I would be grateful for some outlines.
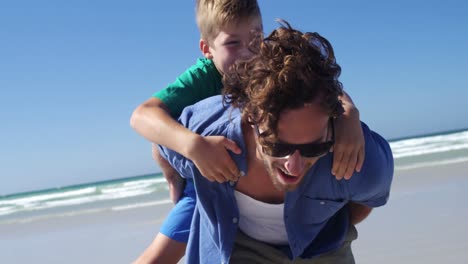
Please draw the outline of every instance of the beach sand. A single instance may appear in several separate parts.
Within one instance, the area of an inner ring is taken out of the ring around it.
[[[468,246],[468,229],[465,225],[468,214],[468,206],[463,205],[462,194],[468,187],[468,162],[400,171],[396,171],[390,201],[385,207],[375,209],[367,220],[357,226],[359,237],[352,246],[357,263],[468,263],[468,257],[464,253]],[[131,263],[152,241],[167,213],[173,206],[169,203],[160,205],[117,211],[105,210],[97,213],[92,211],[72,216],[65,216],[22,223],[0,224],[0,263]]]

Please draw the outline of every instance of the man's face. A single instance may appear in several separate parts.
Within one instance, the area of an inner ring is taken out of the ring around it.
[[[249,58],[252,54],[249,50],[248,46],[252,39],[252,33],[255,31],[259,32],[262,28],[262,26],[260,18],[254,18],[250,19],[247,19],[239,23],[227,26],[221,30],[211,42],[207,46],[208,49],[204,56],[212,59],[217,68],[221,73],[225,73],[236,60]]]
[[[276,155],[272,148],[274,144],[260,144],[256,138],[257,155],[264,163],[274,185],[278,190],[285,191],[293,191],[298,187],[307,171],[316,163],[318,159],[326,154],[332,144],[332,121],[328,115],[322,111],[318,104],[316,103],[297,109],[284,111],[280,116],[278,124],[278,142],[270,142],[273,143],[283,143],[285,147],[292,143],[298,147],[291,146],[289,152],[286,156],[280,157],[274,157],[271,155]],[[263,130],[261,124],[257,127],[260,134]],[[300,153],[307,155],[315,157],[306,157]],[[311,154],[315,152],[319,154]]]

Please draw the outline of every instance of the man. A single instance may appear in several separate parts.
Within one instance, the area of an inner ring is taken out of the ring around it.
[[[341,70],[335,60],[333,49],[327,40],[315,33],[302,33],[287,26],[276,30],[260,43],[252,59],[237,63],[231,72],[224,77],[225,93],[223,105],[221,97],[213,97],[185,109],[179,120],[184,126],[201,135],[221,135],[235,141],[242,150],[241,154],[232,156],[238,167],[246,175],[233,182],[221,184],[209,181],[201,175],[192,161],[169,149],[161,147],[161,154],[182,176],[194,179],[197,195],[197,203],[192,223],[186,258],[189,263],[286,263],[293,260],[297,263],[354,263],[350,245],[357,235],[354,225],[366,218],[373,207],[384,205],[388,199],[393,172],[393,160],[388,143],[362,123],[366,146],[366,159],[360,172],[354,174],[350,180],[336,180],[331,174],[332,156],[329,152],[334,142],[334,119],[344,111],[338,98],[342,93],[341,83],[337,80]]]

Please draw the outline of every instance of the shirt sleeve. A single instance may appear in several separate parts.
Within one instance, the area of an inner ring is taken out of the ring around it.
[[[217,70],[213,62],[207,59],[199,59],[196,64],[189,68],[182,74],[171,84],[170,84],[165,88],[152,95],[161,100],[169,109],[171,116],[177,118],[185,107],[193,104],[201,100],[214,95],[220,94],[222,87],[221,75]]]
[[[192,161],[186,158],[180,154],[170,149],[160,145],[157,147],[159,147],[160,155],[169,162],[174,169],[179,173],[181,177],[186,178],[193,178],[194,176],[194,168],[196,168]]]
[[[194,170],[196,167],[193,162],[177,152],[161,145],[158,145],[159,150],[161,157],[167,160],[176,171],[184,178],[194,178]],[[188,128],[190,119],[192,115],[193,111],[193,107],[189,107],[185,108],[178,120],[180,124]]]
[[[348,195],[348,200],[358,203],[366,205],[370,207],[378,207],[384,205],[388,201],[390,193],[390,189],[393,177],[394,165],[392,153],[388,142],[378,134],[372,131],[363,122],[362,126],[365,138],[365,145],[366,157],[361,172],[355,173],[351,179],[347,181],[344,181]]]

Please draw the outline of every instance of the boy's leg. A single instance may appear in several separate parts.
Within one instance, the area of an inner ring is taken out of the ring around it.
[[[176,264],[184,256],[186,245],[186,243],[176,241],[168,237],[161,233],[159,233],[147,249],[132,264],[160,264],[158,263],[169,264],[173,263]]]
[[[178,173],[165,159],[160,156],[159,150],[156,144],[152,144],[152,154],[153,158],[157,163],[161,169],[163,174],[166,179],[168,183],[170,197],[174,204],[178,202],[181,197],[184,187],[184,180]]]
[[[186,244],[189,237],[191,222],[196,204],[194,181],[188,180],[185,186],[182,196],[179,201],[170,212],[163,224],[161,225],[159,233],[148,248],[143,253],[134,263],[136,264],[157,263],[177,263],[182,258],[185,253]]]

